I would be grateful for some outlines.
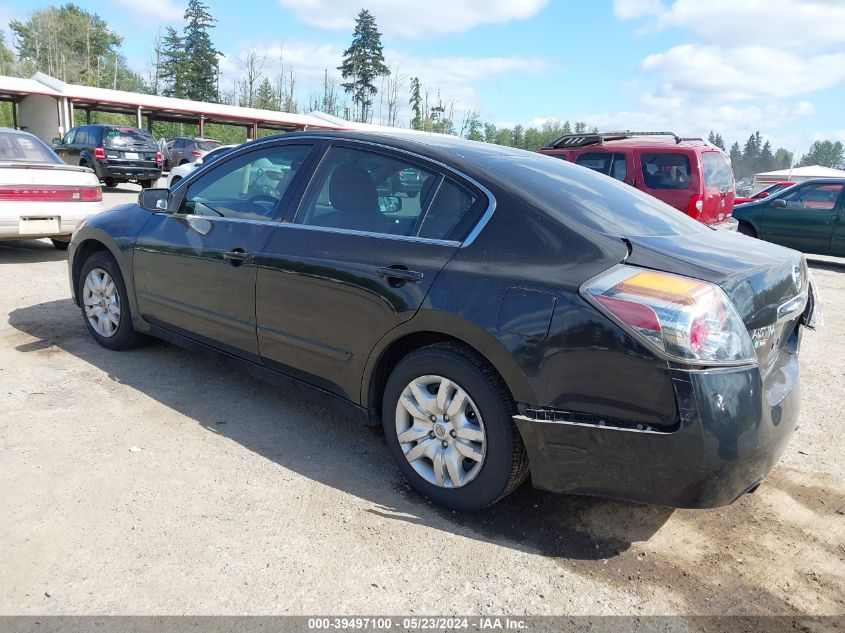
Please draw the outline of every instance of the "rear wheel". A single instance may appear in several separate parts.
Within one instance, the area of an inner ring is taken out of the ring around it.
[[[500,378],[482,359],[468,349],[456,344],[438,344],[421,349],[404,358],[393,371],[386,386],[383,404],[383,423],[389,450],[409,483],[417,492],[450,509],[465,511],[487,507],[512,492],[528,476],[528,460],[521,439],[512,419],[514,405]]]
[[[62,251],[67,251],[70,242],[54,238],[51,238],[51,242],[56,249]]]
[[[124,282],[118,266],[112,255],[104,251],[98,251],[91,255],[82,265],[78,285],[80,296],[81,309],[90,334],[101,346],[118,351],[127,350],[144,342],[145,337],[134,330],[128,298]]]
[[[155,180],[140,180],[142,181],[138,181],[143,190],[144,189],[155,187],[154,186],[156,182]]]
[[[117,186],[117,181],[113,178],[106,178],[104,181],[105,186],[108,188],[113,188]]]
[[[757,234],[756,230],[749,224],[746,222],[740,222],[737,229],[739,233],[752,237],[756,238]]]

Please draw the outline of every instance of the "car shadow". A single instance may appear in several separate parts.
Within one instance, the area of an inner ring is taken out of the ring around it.
[[[673,513],[670,509],[582,497],[547,494],[526,484],[498,505],[477,513],[454,513],[440,508],[412,492],[391,461],[382,434],[324,408],[294,389],[286,390],[258,381],[221,363],[212,365],[202,356],[162,342],[120,354],[99,347],[88,335],[77,307],[68,298],[12,310],[8,323],[33,339],[15,348],[24,353],[61,349],[102,370],[119,383],[128,385],[214,432],[239,443],[251,451],[315,481],[370,501],[375,506],[368,511],[380,516],[425,525],[553,557],[588,560],[613,557],[628,549],[633,542],[648,540]],[[190,383],[190,391],[179,386]]]
[[[56,249],[48,240],[30,239],[32,240],[0,240],[0,265],[49,262],[67,260],[67,252]]]
[[[845,272],[845,258],[841,259],[824,259],[810,258],[813,256],[808,256],[807,260],[808,266],[812,269],[824,270],[834,272]]]

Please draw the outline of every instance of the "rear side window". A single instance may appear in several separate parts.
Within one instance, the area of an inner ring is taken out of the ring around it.
[[[733,186],[733,175],[731,167],[726,157],[719,152],[703,152],[701,155],[702,166],[704,175],[705,185],[709,187],[715,187],[721,192],[728,192]]]
[[[221,145],[221,143],[214,141],[197,141],[196,145],[199,150],[205,151],[209,151]]]
[[[141,145],[154,145],[153,138],[146,133],[138,129],[129,127],[121,128],[106,128],[104,132],[104,138],[103,142],[104,146],[115,148],[129,147]]]
[[[579,155],[575,162],[579,165],[586,167],[603,174],[608,175],[618,180],[624,181],[627,176],[627,167],[625,154],[604,152],[593,152]]]
[[[419,237],[434,239],[447,239],[467,212],[477,201],[478,197],[463,187],[449,180],[444,180],[437,191],[424,219],[419,233]]]
[[[686,189],[690,187],[691,181],[690,159],[684,153],[668,152],[641,154],[641,164],[645,186],[651,189]]]
[[[90,132],[90,128],[86,127],[82,127],[77,131],[74,142],[76,144],[87,146],[95,143]]]

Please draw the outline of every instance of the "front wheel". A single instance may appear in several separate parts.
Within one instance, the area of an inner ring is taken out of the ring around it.
[[[496,502],[517,488],[528,476],[528,460],[521,438],[513,422],[514,405],[500,378],[484,361],[471,351],[457,344],[437,344],[413,352],[399,363],[388,380],[383,403],[383,422],[389,450],[409,483],[417,492],[450,509],[464,511],[479,510]]]
[[[134,330],[128,298],[124,282],[117,263],[110,253],[99,251],[90,256],[82,265],[78,284],[81,308],[89,334],[102,346],[119,352],[136,346],[144,341],[145,337]]]

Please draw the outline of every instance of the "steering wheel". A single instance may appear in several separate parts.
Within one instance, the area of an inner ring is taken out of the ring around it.
[[[250,204],[264,201],[265,202],[269,202],[275,205],[278,201],[278,199],[270,195],[266,194],[259,194],[252,196],[247,200]]]

